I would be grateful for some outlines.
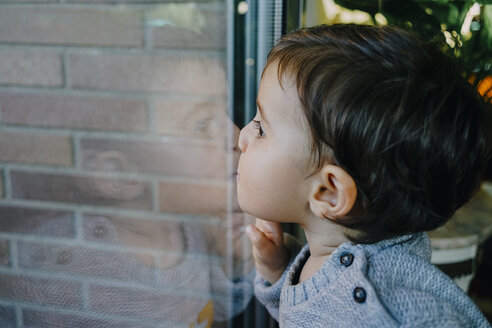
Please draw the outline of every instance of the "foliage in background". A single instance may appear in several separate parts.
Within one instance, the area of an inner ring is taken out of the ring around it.
[[[364,11],[371,15],[376,23],[386,20],[388,24],[394,25],[413,30],[427,40],[442,40],[443,51],[454,56],[462,62],[465,76],[478,88],[480,92],[487,100],[492,102],[492,0],[398,0],[335,0],[335,3],[348,9]]]

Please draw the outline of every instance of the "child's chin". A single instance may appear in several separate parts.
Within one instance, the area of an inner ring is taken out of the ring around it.
[[[236,209],[242,213],[246,213],[250,214],[249,213],[247,206],[244,206],[244,205],[239,198],[238,196],[238,204],[236,208],[238,208]]]

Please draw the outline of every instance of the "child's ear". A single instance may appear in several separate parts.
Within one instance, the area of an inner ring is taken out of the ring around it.
[[[355,183],[351,176],[343,169],[335,165],[328,164],[323,167],[313,185],[309,199],[311,211],[318,217],[333,219],[337,219],[347,215],[354,205],[357,195],[357,191]]]

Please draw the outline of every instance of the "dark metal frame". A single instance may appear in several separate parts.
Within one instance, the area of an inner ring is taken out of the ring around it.
[[[240,0],[227,0],[227,50],[228,98],[228,115],[240,129],[256,115],[256,95],[267,54],[275,42],[282,35],[300,27],[303,4],[303,0],[248,0],[248,12],[240,15],[237,10]],[[242,328],[254,327],[259,328],[271,328],[278,327],[278,323],[270,316],[266,309],[254,298],[243,313],[228,322],[227,327]],[[287,231],[292,230],[287,227]]]

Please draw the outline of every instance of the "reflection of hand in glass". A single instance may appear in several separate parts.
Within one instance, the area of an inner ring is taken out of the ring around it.
[[[246,274],[253,269],[254,265],[251,251],[251,247],[245,233],[245,227],[249,224],[254,224],[254,218],[246,213],[236,212],[228,214],[226,221],[218,227],[208,227],[206,231],[211,253],[215,254],[221,257],[222,268],[226,274],[230,279],[234,279]]]

